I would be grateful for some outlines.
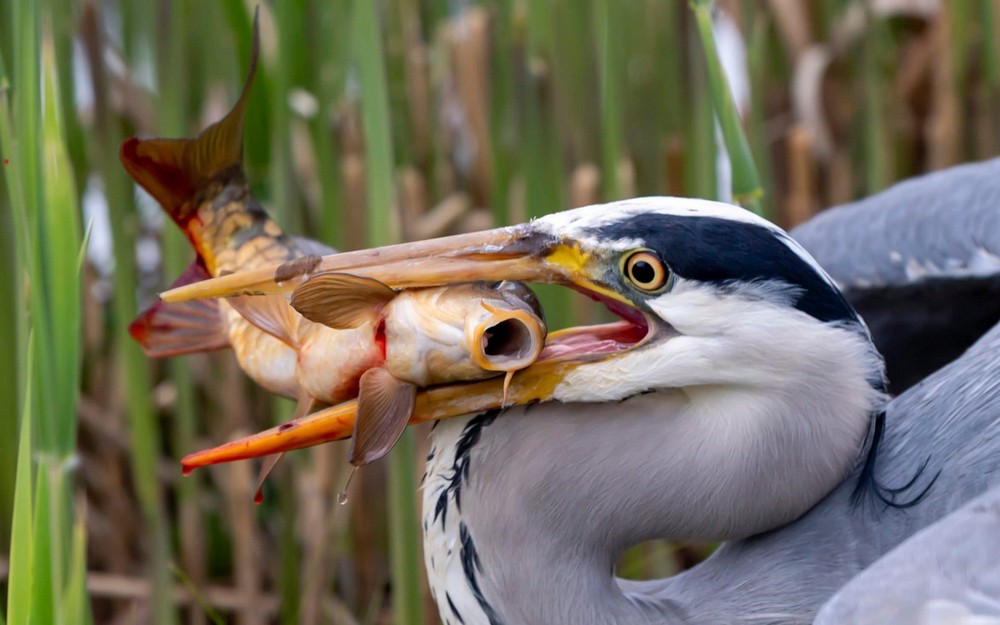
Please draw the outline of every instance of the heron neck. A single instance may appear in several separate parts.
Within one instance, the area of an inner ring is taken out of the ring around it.
[[[520,513],[515,500],[525,492],[483,489],[484,482],[476,477],[498,431],[505,429],[506,414],[497,422],[493,416],[470,417],[439,423],[432,434],[432,444],[423,486],[425,559],[431,591],[438,604],[443,625],[525,625],[543,623],[552,625],[609,622],[624,625],[667,625],[686,622],[666,603],[659,605],[626,595],[613,575],[619,549],[582,535],[579,542],[557,531],[572,519],[541,519]]]
[[[433,450],[424,491],[425,556],[430,580],[446,623],[549,623],[612,622],[625,624],[685,622],[671,603],[624,591],[613,573],[620,554],[634,544],[654,538],[723,540],[748,536],[781,525],[799,516],[841,480],[851,460],[840,467],[818,460],[816,445],[838,437],[844,420],[829,397],[805,404],[719,388],[709,393],[663,391],[636,396],[619,403],[591,404],[550,403],[512,409],[497,417],[486,416],[440,423],[434,432]],[[813,446],[794,438],[798,436],[811,438]]]

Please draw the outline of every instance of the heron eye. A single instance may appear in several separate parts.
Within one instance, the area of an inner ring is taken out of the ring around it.
[[[634,286],[646,293],[662,291],[670,282],[670,272],[668,267],[655,253],[648,251],[639,251],[631,254],[624,261],[623,268],[625,275]]]

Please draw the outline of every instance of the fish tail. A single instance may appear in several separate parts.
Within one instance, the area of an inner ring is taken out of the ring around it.
[[[197,215],[207,185],[231,172],[242,177],[243,131],[245,111],[251,86],[256,72],[259,54],[258,20],[255,15],[252,42],[252,50],[247,77],[238,100],[225,117],[205,129],[197,137],[186,139],[141,139],[133,137],[125,141],[120,149],[120,159],[130,176],[159,202],[163,209],[188,236],[200,257],[207,252],[199,239],[201,235],[192,220]]]
[[[249,70],[238,100],[225,117],[190,139],[149,139],[129,138],[120,148],[120,160],[131,177],[157,200],[163,209],[185,233],[198,256],[183,274],[174,282],[176,286],[208,279],[223,269],[220,256],[236,237],[241,241],[251,236],[275,239],[284,235],[247,191],[242,162],[244,116],[250,90],[257,68],[259,53],[258,19],[255,15]],[[130,332],[152,358],[220,349],[230,345],[227,326],[222,320],[218,302],[206,301],[193,307],[190,302],[178,303],[158,302],[142,313],[130,326]],[[284,261],[286,246],[277,251]]]

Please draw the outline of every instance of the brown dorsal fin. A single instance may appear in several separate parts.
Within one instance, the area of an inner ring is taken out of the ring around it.
[[[329,272],[315,275],[307,279],[294,290],[290,304],[301,314],[309,320],[326,325],[335,329],[345,329],[356,328],[377,317],[382,307],[396,296],[396,291],[375,279],[345,273]]]
[[[298,349],[299,345],[296,339],[298,324],[301,319],[292,308],[285,297],[279,294],[258,296],[248,295],[229,298],[225,300],[246,320],[261,330],[275,337],[294,349]]]
[[[252,49],[248,73],[240,97],[227,115],[192,139],[155,139],[141,140],[134,137],[127,140],[121,147],[119,156],[125,168],[134,180],[154,197],[179,226],[184,229],[194,210],[189,201],[200,185],[225,170],[242,165],[243,127],[246,104],[258,63],[259,49],[259,18],[255,14]]]
[[[357,414],[350,453],[350,463],[356,466],[362,466],[380,458],[390,451],[402,434],[412,414],[417,390],[415,384],[398,379],[383,368],[373,368],[365,372],[360,378]]]
[[[217,300],[192,300],[185,302],[170,303],[159,301],[138,316],[129,326],[130,335],[141,345],[148,356],[157,358],[222,349],[230,346],[227,328],[221,316]],[[209,275],[202,264],[196,260],[188,268],[171,286],[175,287],[207,279]]]

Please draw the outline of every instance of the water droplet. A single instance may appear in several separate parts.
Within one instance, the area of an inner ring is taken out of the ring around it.
[[[337,497],[337,503],[341,505],[345,505],[348,501],[348,496],[347,491],[349,488],[352,480],[354,476],[358,469],[355,465],[352,469],[348,477],[344,487],[344,490],[339,493]]]
[[[263,494],[263,489],[259,488],[256,492],[253,500],[255,504],[260,505],[262,504],[264,499]]]
[[[188,465],[182,465],[182,476],[186,477],[188,476],[194,471],[195,467]]]

